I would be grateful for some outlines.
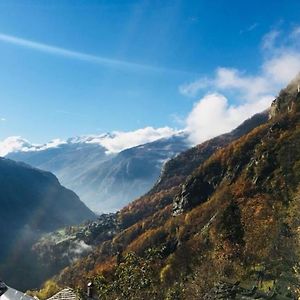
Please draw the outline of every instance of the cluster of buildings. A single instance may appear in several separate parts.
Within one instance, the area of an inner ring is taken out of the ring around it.
[[[19,291],[9,287],[2,281],[0,281],[0,300],[40,300],[36,297],[32,297],[25,294]],[[69,288],[65,288],[57,293],[47,300],[81,300],[78,295],[73,289]],[[93,284],[89,283],[87,289],[87,300],[92,299],[92,285]]]

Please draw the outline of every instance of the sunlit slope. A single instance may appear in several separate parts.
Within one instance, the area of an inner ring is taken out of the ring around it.
[[[259,125],[268,121],[268,113],[264,112],[254,116],[229,133],[214,138],[178,155],[176,158],[172,159],[167,162],[159,179],[153,188],[143,197],[135,201],[123,209],[121,214],[102,215],[97,221],[85,225],[68,228],[46,235],[37,242],[33,248],[40,262],[44,269],[52,268],[58,270],[62,269],[81,257],[93,251],[103,241],[112,239],[117,233],[137,222],[143,219],[166,206],[170,205],[178,187],[193,170],[219,148],[228,144]],[[130,162],[133,157],[138,157],[142,163],[143,159],[151,154],[150,147],[156,151],[165,148],[168,142],[166,139],[141,146],[124,151],[124,157],[120,162],[125,162],[125,157],[128,157],[127,161]],[[122,190],[116,184],[116,188],[121,192]],[[145,156],[144,152],[150,152]],[[154,155],[153,162],[154,163],[156,155]],[[147,164],[143,164],[143,170]],[[114,168],[109,172],[114,172]]]
[[[100,244],[93,253],[63,271],[55,280],[62,285],[83,285],[88,278],[103,275],[102,284],[108,287],[107,291],[99,290],[105,297],[122,294],[122,289],[132,289],[129,281],[120,289],[111,290],[115,281],[120,280],[120,272],[144,262],[150,265],[148,274],[151,278],[151,284],[132,290],[132,300],[142,295],[146,299],[163,299],[162,294],[175,291],[181,299],[200,299],[219,279],[231,282],[238,281],[247,288],[258,284],[258,288],[264,292],[273,291],[286,297],[298,297],[299,271],[297,262],[299,261],[299,229],[300,129],[299,119],[300,96],[295,85],[291,85],[281,92],[272,106],[270,121],[258,127],[227,146],[218,150],[204,162],[199,164],[181,185],[152,193],[136,201],[122,210],[118,216],[120,226],[124,228],[112,239]],[[161,254],[149,259],[149,249],[157,251]],[[129,252],[134,252],[138,260],[128,257]]]

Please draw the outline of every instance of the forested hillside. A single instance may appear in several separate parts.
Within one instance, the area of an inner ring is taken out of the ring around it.
[[[238,282],[239,288],[249,292],[253,286],[257,286],[252,292],[254,299],[256,293],[267,296],[271,293],[280,299],[299,297],[299,219],[300,129],[299,124],[300,96],[294,83],[282,91],[272,105],[270,119],[267,123],[257,127],[237,140],[218,150],[193,170],[191,174],[181,184],[162,189],[142,197],[123,209],[117,216],[120,230],[114,237],[99,244],[93,252],[64,270],[53,279],[58,286],[70,285],[83,287],[88,280],[93,279],[102,298],[141,299],[200,299],[214,292],[209,290],[220,281],[226,281],[229,285]],[[182,161],[183,166],[190,162]]]

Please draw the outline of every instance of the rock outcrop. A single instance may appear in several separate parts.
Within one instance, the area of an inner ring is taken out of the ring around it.
[[[297,109],[298,111],[300,108],[300,73],[285,89],[281,90],[277,98],[272,102],[271,107],[269,113],[269,117],[270,119],[276,117],[278,114],[286,112],[290,112]]]

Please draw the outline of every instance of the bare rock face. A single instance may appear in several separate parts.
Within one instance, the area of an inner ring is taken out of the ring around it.
[[[285,89],[281,90],[281,91],[276,99],[272,102],[271,107],[269,113],[269,119],[271,119],[277,116],[278,114],[286,112],[290,112],[295,110],[299,110],[300,104],[300,73]]]
[[[225,146],[243,135],[248,133],[254,128],[263,124],[267,121],[267,113],[263,112],[255,115],[251,118],[247,120],[234,130],[231,132],[212,139],[198,146],[193,148],[170,161],[167,167],[167,171],[172,174],[175,174],[175,177],[185,181],[181,186],[181,191],[175,198],[173,202],[173,216],[179,215],[206,201],[224,178],[229,184],[236,178],[244,164],[248,163],[246,156],[241,159],[239,163],[229,166],[225,169],[219,164],[214,165],[203,175],[200,169],[197,174],[194,174],[197,168],[196,163],[200,166],[202,162],[217,150]],[[185,178],[182,176],[176,176],[177,171],[176,168],[181,172],[184,172],[186,168],[191,174]],[[181,168],[176,167],[176,163],[179,160]],[[189,162],[184,164],[181,162],[184,159]],[[175,165],[172,171],[170,166],[171,164]],[[162,183],[166,186],[163,182],[164,178],[158,184],[158,186]],[[188,169],[189,166],[193,166],[193,168]],[[166,175],[162,177],[171,178]]]
[[[95,226],[95,237],[92,233],[90,243],[101,237],[95,245],[95,249],[85,258],[63,270],[54,280],[61,286],[81,286],[83,278],[89,278],[90,274],[99,274],[99,270],[108,270],[100,282],[108,283],[107,299],[124,298],[124,291],[133,291],[137,294],[127,299],[202,299],[206,300],[223,299],[300,299],[299,283],[300,239],[299,227],[300,195],[300,113],[297,109],[298,90],[294,89],[291,94],[287,89],[287,96],[295,103],[290,112],[281,105],[275,118],[265,122],[264,119],[252,120],[248,126],[242,126],[243,135],[235,131],[233,143],[229,134],[210,140],[184,153],[167,163],[161,178],[153,190],[143,197],[135,201],[120,211],[116,221],[105,220],[99,227]],[[119,224],[120,230],[102,242],[102,227],[112,231],[114,222]],[[123,258],[130,251],[136,252],[134,259],[123,265]],[[137,282],[151,282],[145,288],[135,287]],[[117,285],[120,267],[125,278]],[[280,97],[277,103],[288,103],[289,100]],[[132,277],[136,268],[140,278]],[[155,254],[154,258],[148,256],[148,250]],[[153,291],[160,294],[151,297]],[[88,232],[94,233],[93,225]],[[173,202],[173,215],[170,207]],[[81,237],[87,236],[80,232]]]
[[[205,202],[209,196],[213,193],[214,189],[213,183],[203,178],[199,177],[198,178],[194,178],[188,181],[182,186],[182,190],[180,194],[176,197],[173,203],[173,216],[179,215],[184,212],[203,202]]]
[[[221,181],[226,181],[229,186],[233,182],[240,171],[246,164],[250,170],[255,164],[255,170],[252,182],[256,185],[262,178],[266,178],[268,173],[270,173],[274,167],[274,159],[275,153],[262,152],[260,156],[253,152],[250,158],[245,155],[241,156],[238,163],[230,164],[225,167],[217,164],[210,167],[210,169],[203,173],[200,169],[195,173],[188,177],[185,182],[181,187],[181,192],[175,198],[173,202],[173,215],[175,216],[179,215],[208,200],[210,196],[221,182]],[[278,97],[273,101],[270,109],[269,110],[269,119],[275,119],[275,121],[267,134],[271,135],[276,131],[284,130],[286,125],[284,120],[276,121],[276,117],[282,114],[296,112],[300,111],[300,74],[284,89],[280,91]],[[226,143],[220,144],[221,147],[226,145]]]
[[[207,159],[217,150],[227,145],[231,142],[248,133],[254,128],[268,122],[268,110],[263,112],[259,113],[246,120],[240,125],[232,131],[213,138],[198,145],[188,150],[181,153],[174,158],[165,163],[158,181],[150,192],[152,193],[179,185],[181,183],[200,165]]]

